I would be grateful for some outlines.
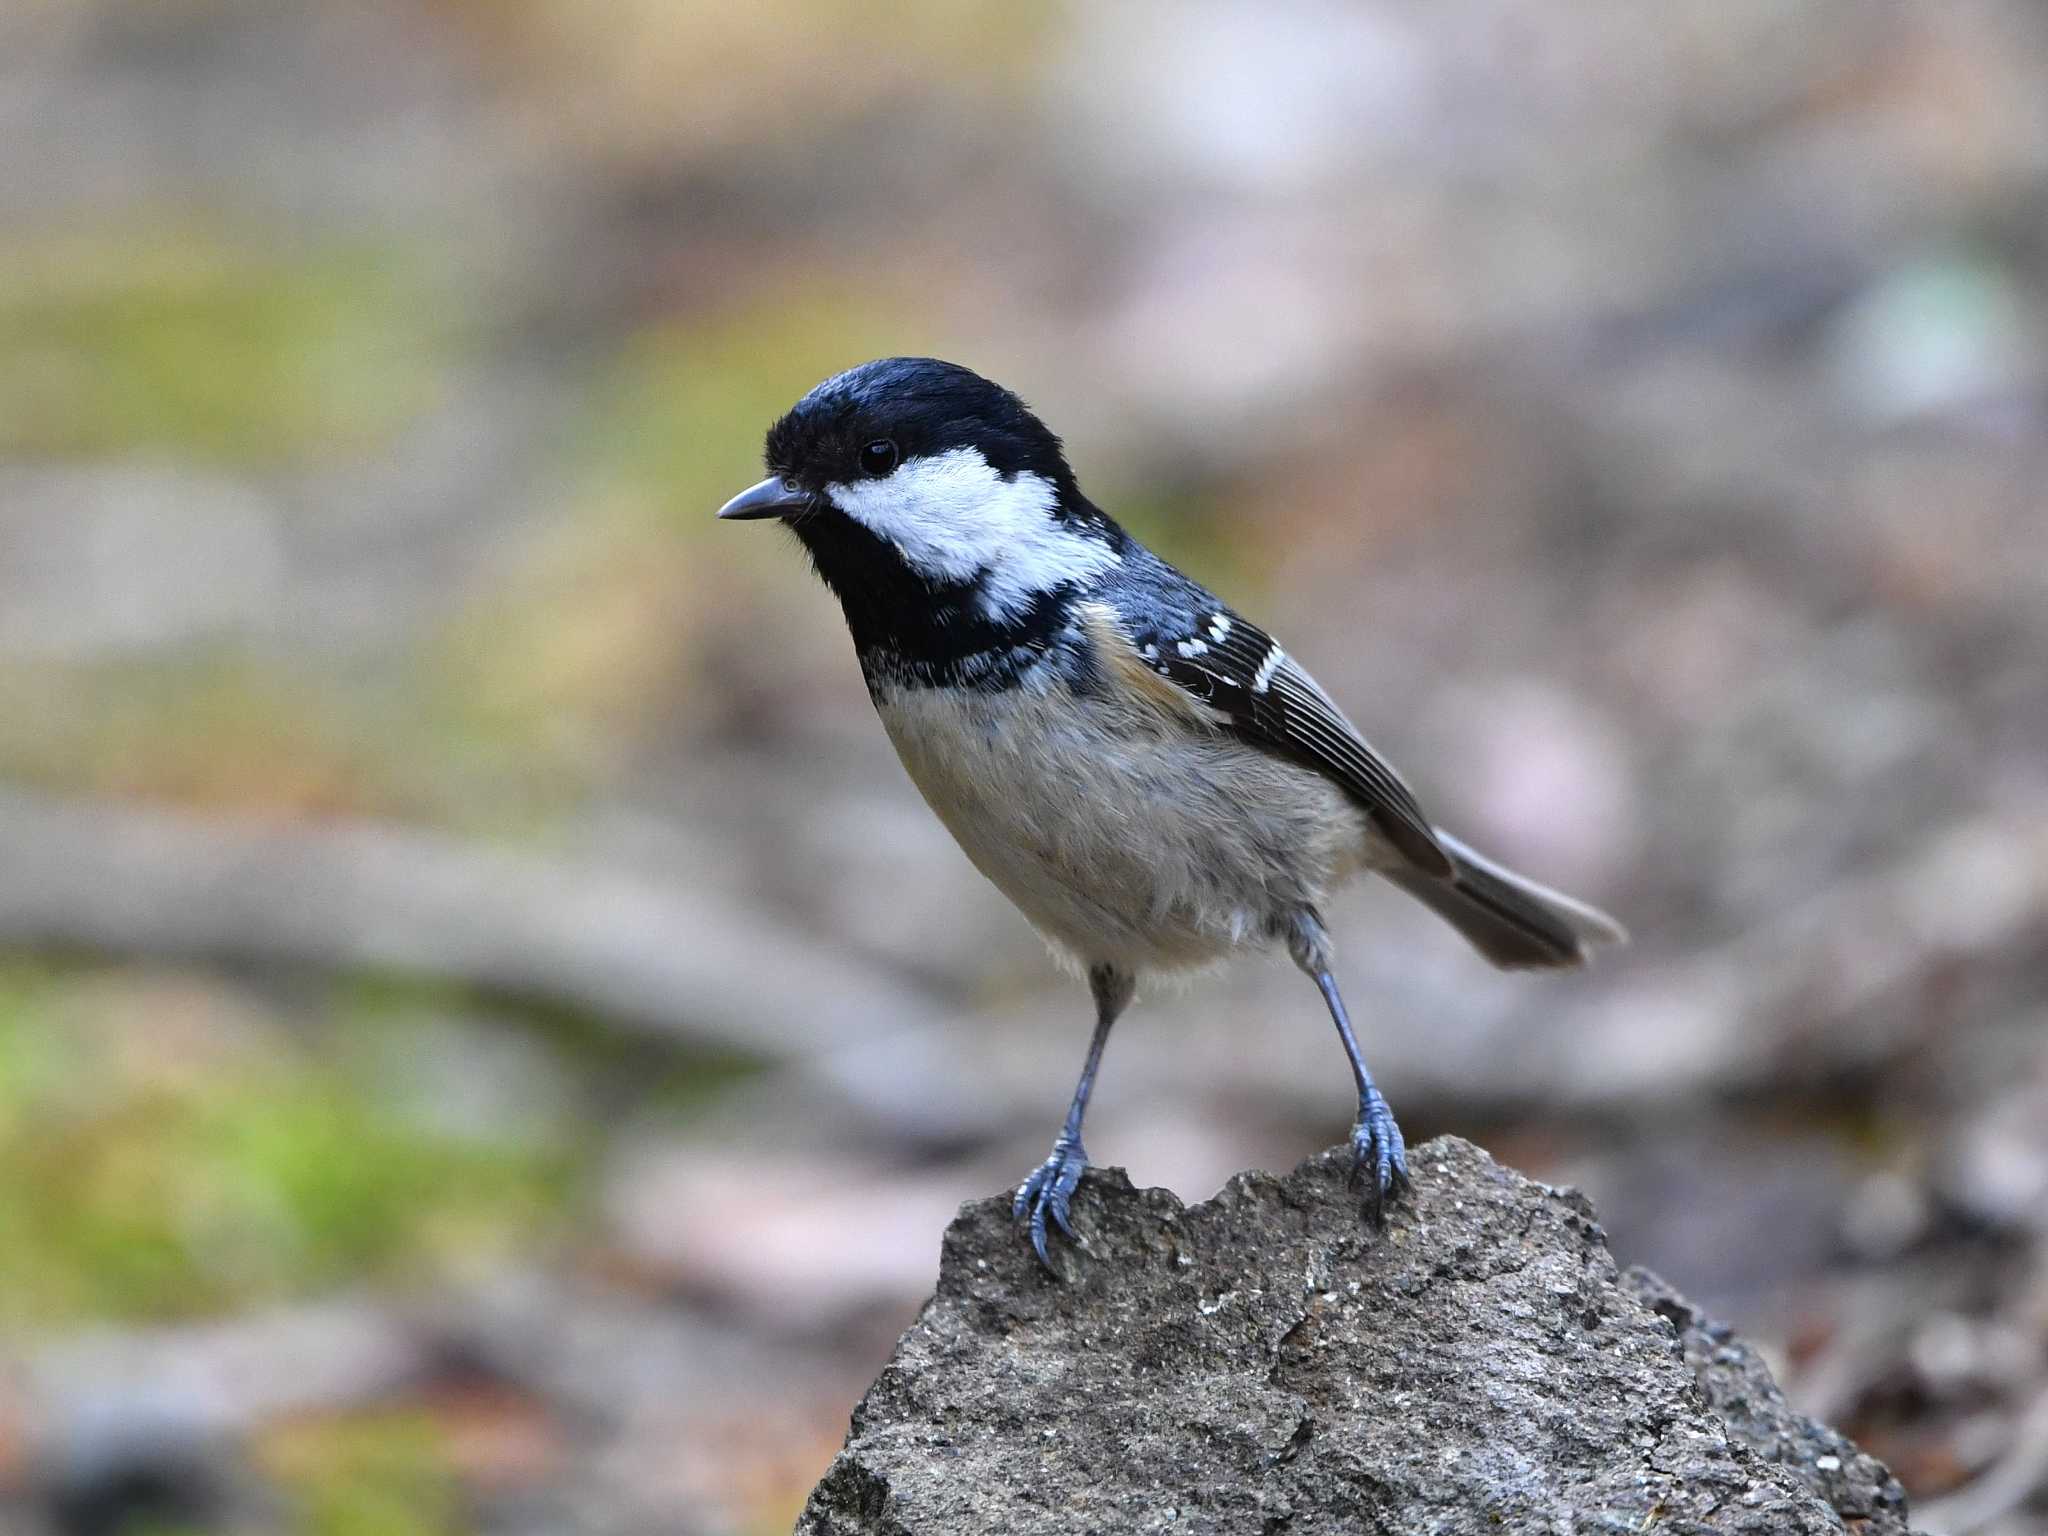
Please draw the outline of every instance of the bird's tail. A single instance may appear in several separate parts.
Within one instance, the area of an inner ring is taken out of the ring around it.
[[[1438,829],[1435,839],[1451,857],[1454,870],[1448,879],[1410,869],[1388,872],[1388,878],[1447,920],[1492,963],[1504,969],[1569,968],[1585,964],[1594,945],[1626,942],[1626,930],[1607,914],[1492,863]]]

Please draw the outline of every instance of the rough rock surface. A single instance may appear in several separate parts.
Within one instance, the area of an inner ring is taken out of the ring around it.
[[[1430,1533],[1724,1533],[1905,1535],[1905,1495],[1881,1465],[1788,1409],[1759,1359],[1649,1274],[1618,1274],[1588,1201],[1513,1174],[1467,1143],[1443,1138],[1414,1152],[1415,1191],[1376,1236],[1361,1229],[1342,1150],[1315,1157],[1286,1177],[1240,1174],[1213,1201],[1187,1208],[1165,1190],[1135,1190],[1119,1169],[1091,1173],[1074,1207],[1086,1251],[1062,1250],[1063,1279],[1041,1273],[999,1199],[966,1206],[945,1237],[938,1290],[856,1410],[847,1444],[809,1499],[798,1536],[957,1536],[961,1533]]]

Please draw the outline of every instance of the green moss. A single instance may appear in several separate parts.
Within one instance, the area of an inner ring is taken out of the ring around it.
[[[156,448],[233,464],[271,464],[370,447],[434,403],[450,340],[447,312],[418,261],[390,248],[362,244],[286,253],[186,227],[151,227],[0,244],[0,409],[0,455],[108,455]]]
[[[296,1529],[304,1536],[452,1536],[471,1527],[464,1517],[461,1487],[434,1420],[423,1414],[403,1411],[328,1420],[294,1427],[269,1446],[263,1459],[297,1509]]]
[[[51,1322],[97,1317],[176,1318],[248,1305],[367,1278],[400,1277],[538,1239],[552,1227],[574,1184],[575,1158],[565,1151],[467,1139],[420,1123],[355,1065],[353,1040],[299,1046],[280,1034],[261,1051],[224,1050],[197,1073],[126,1059],[147,1046],[127,1035],[150,999],[131,1000],[121,1021],[94,1020],[70,977],[17,964],[0,975],[0,1322]]]

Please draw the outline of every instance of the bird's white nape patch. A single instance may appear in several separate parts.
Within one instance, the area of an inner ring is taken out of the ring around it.
[[[1045,478],[1021,471],[1006,481],[974,448],[964,447],[907,460],[884,478],[826,485],[825,494],[838,509],[893,545],[913,569],[936,581],[959,582],[982,576],[981,605],[991,618],[1006,619],[1025,611],[1040,594],[1072,582],[1084,582],[1121,562],[1119,555],[1103,541],[1064,525],[1056,516],[1056,488]]]

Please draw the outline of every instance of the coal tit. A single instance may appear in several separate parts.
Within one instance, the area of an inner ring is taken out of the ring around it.
[[[1624,933],[1609,916],[1489,862],[1434,825],[1408,787],[1281,643],[1133,538],[1082,493],[1057,437],[1011,392],[963,367],[929,358],[886,358],[817,385],[766,433],[766,478],[725,504],[721,519],[781,519],[841,603],[871,699],[912,780],[968,857],[1090,983],[1097,1015],[1084,1066],[1052,1154],[1017,1189],[1014,1208],[1046,1261],[1048,1219],[1072,1237],[1069,1201],[1087,1164],[1081,1124],[1109,1030],[1145,975],[1201,966],[1241,949],[1282,944],[1320,990],[1354,1072],[1359,1108],[1351,1142],[1369,1220],[1409,1182],[1402,1135],[1362,1056],[1337,985],[1318,907],[1332,889],[1363,870],[1385,877],[1441,915],[1498,967],[1571,968]]]

